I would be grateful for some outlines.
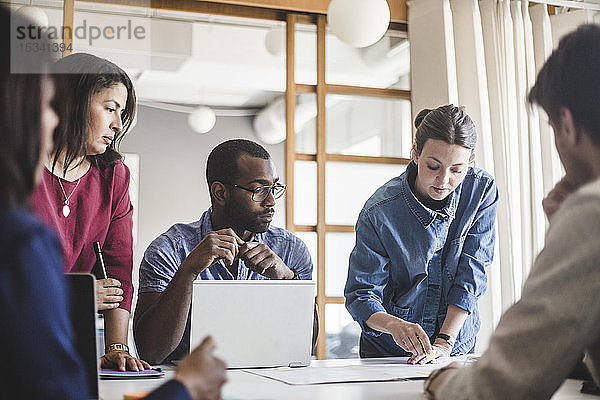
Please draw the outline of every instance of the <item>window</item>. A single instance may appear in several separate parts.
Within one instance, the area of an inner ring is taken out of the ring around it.
[[[364,203],[377,188],[393,177],[400,175],[409,161],[412,141],[408,42],[405,29],[391,30],[376,44],[364,49],[356,49],[343,44],[332,34],[327,32],[325,16],[317,16],[316,28],[305,23],[297,24],[294,15],[288,15],[287,44],[292,57],[287,59],[286,180],[291,189],[286,200],[286,226],[307,243],[313,259],[317,284],[317,304],[321,323],[317,348],[317,359],[358,357],[359,326],[345,309],[343,295],[350,253],[354,245],[354,225]]]

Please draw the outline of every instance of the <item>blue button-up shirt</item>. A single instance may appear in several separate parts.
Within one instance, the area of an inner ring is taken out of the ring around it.
[[[187,224],[175,224],[169,230],[158,237],[148,246],[141,262],[139,274],[139,293],[164,291],[179,267],[188,255],[213,229],[211,219],[212,208],[204,212],[200,220]],[[297,271],[302,280],[312,280],[313,265],[311,257],[307,247],[300,239],[287,230],[271,226],[265,233],[255,233],[253,240],[267,245],[273,252],[279,256],[288,267]],[[205,280],[255,280],[270,279],[247,268],[242,260],[239,260],[237,276],[233,276],[225,266],[223,262],[219,260],[201,272],[196,279]],[[189,317],[181,343],[171,355],[165,361],[180,358],[189,352]]]
[[[374,313],[380,311],[420,325],[431,339],[444,322],[448,305],[454,305],[470,313],[457,337],[452,355],[468,352],[474,345],[480,322],[476,300],[486,291],[487,281],[485,267],[493,261],[496,211],[498,192],[493,178],[481,169],[470,167],[463,181],[448,197],[445,207],[437,211],[428,208],[417,199],[410,188],[409,176],[416,176],[416,165],[411,162],[403,174],[391,180],[377,190],[365,204],[356,223],[356,244],[350,256],[348,276],[345,289],[346,308],[363,329],[362,338],[378,356],[408,356],[394,341],[392,336],[369,328],[364,322]]]

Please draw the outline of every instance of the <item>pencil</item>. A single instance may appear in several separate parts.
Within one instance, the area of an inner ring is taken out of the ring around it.
[[[424,345],[424,344],[421,338],[417,336],[417,338],[419,342],[423,352],[424,354],[425,352],[426,358],[431,359],[435,358],[434,357],[434,352],[426,353],[426,351]]]

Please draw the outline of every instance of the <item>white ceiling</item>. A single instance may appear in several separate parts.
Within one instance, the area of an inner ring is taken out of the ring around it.
[[[81,28],[74,40],[74,50],[88,52],[107,58],[125,69],[134,80],[140,103],[170,103],[183,106],[206,105],[225,108],[259,109],[281,96],[285,90],[285,54],[270,54],[265,45],[265,37],[270,30],[283,27],[281,22],[208,15],[76,2],[75,27],[128,27],[144,29],[144,39],[127,38],[125,34],[118,40],[97,39],[90,42],[89,34],[83,39]],[[327,36],[327,82],[363,86],[408,88],[409,58],[408,42],[400,37],[387,36],[373,46],[363,49],[355,49],[343,44],[332,33]],[[296,83],[316,83],[316,34],[313,26],[299,26],[296,38]],[[34,5],[44,9],[49,18],[49,26],[62,26],[62,1],[47,1],[33,1]],[[18,8],[19,4],[13,1],[13,7]]]

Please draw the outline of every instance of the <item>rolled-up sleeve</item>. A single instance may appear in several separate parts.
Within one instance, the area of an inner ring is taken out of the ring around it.
[[[312,259],[308,248],[304,242],[296,236],[292,236],[292,242],[291,257],[286,261],[286,265],[290,268],[294,269],[299,275],[302,280],[312,280],[313,266]]]
[[[360,325],[363,330],[375,336],[381,335],[381,333],[373,330],[364,323],[373,314],[380,311],[387,312],[383,306],[383,291],[388,281],[389,274],[386,267],[389,262],[389,257],[375,229],[367,210],[363,210],[359,216],[356,226],[356,244],[350,255],[348,273],[344,294],[346,308],[352,316]]]
[[[163,292],[171,281],[183,259],[180,258],[176,246],[172,239],[163,234],[155,239],[148,247],[145,252],[140,265],[139,276],[139,293],[152,292]]]
[[[484,192],[478,209],[465,238],[453,285],[450,288],[447,299],[448,303],[456,306],[470,313],[476,309],[478,298],[486,292],[487,284],[486,267],[492,263],[494,254],[496,213],[498,198],[498,191],[494,181],[490,180],[489,184]]]

